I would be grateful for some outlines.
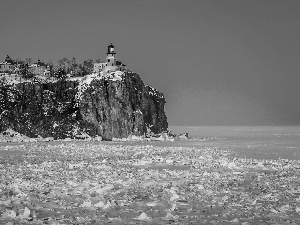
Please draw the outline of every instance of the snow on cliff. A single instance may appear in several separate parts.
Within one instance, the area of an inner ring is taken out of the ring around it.
[[[109,72],[107,71],[102,71],[99,73],[93,73],[85,76],[81,78],[80,76],[79,80],[77,77],[77,81],[79,81],[79,85],[77,87],[78,91],[76,95],[76,99],[81,99],[82,95],[87,88],[89,87],[93,80],[98,80],[105,79],[115,81],[122,81],[122,80],[124,76],[124,72],[120,71]],[[74,80],[74,79],[75,78],[71,79]]]
[[[69,77],[65,80],[72,81],[78,81],[79,83],[78,88],[77,86],[78,92],[79,92],[77,97],[80,97],[84,91],[88,88],[92,81],[96,79],[97,80],[105,79],[115,81],[122,81],[122,80],[124,76],[124,72],[122,71],[112,71],[114,72],[106,71],[102,71],[99,73],[94,73],[86,75],[83,77]],[[1,75],[0,73],[0,78],[1,78],[6,81],[8,85],[12,85],[25,82],[29,82],[50,83],[54,83],[58,81],[59,80],[53,77],[48,77],[40,75],[36,75],[34,78],[30,79],[26,79],[22,78],[22,76],[18,74],[6,74],[2,73]],[[149,88],[149,94],[155,96],[160,97],[157,90],[149,85],[144,86]]]
[[[149,85],[146,85],[144,86],[149,88],[149,95],[155,96],[160,98],[164,98],[165,97],[154,88]]]
[[[167,130],[167,118],[164,111],[165,100],[162,93],[144,83],[138,74],[127,71],[115,71],[113,72],[105,71],[95,74],[90,74],[83,77],[75,77],[50,81],[45,76],[45,80],[39,77],[22,81],[18,83],[9,84],[4,78],[0,85],[2,92],[2,96],[0,92],[0,132],[4,131],[9,128],[11,128],[20,133],[32,138],[39,136],[46,137],[53,137],[54,139],[71,138],[79,136],[72,133],[74,126],[78,127],[81,136],[85,133],[93,137],[100,136],[107,140],[114,138],[124,138],[131,134],[136,135],[143,135],[146,131],[145,124],[153,125],[151,130],[154,134]]]

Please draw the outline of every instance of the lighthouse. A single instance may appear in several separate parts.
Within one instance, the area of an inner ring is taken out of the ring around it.
[[[116,66],[116,59],[115,54],[116,56],[115,48],[112,43],[108,46],[106,61],[107,63],[106,69],[110,70],[111,71],[115,71],[117,69]]]
[[[94,68],[93,72],[95,73],[99,73],[99,72],[104,70],[109,71],[124,70],[126,69],[126,65],[117,60],[115,56],[116,54],[114,45],[112,43],[108,46],[106,55],[106,61],[104,62],[98,63],[94,63]]]

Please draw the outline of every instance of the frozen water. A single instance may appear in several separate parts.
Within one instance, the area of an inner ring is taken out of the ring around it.
[[[196,137],[215,137],[210,141],[193,141],[182,143],[185,145],[193,146],[198,145],[205,146],[218,147],[219,149],[232,151],[240,157],[254,158],[259,159],[280,159],[278,158],[294,160],[300,160],[300,126],[170,126],[169,129],[177,134],[185,132],[189,133],[189,136]]]

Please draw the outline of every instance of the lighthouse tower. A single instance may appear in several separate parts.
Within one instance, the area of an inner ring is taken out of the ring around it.
[[[116,55],[115,49],[112,43],[109,46],[108,45],[106,61],[98,63],[94,63],[94,68],[93,73],[98,73],[102,71],[115,71],[119,70],[122,71],[126,70],[126,65],[116,59],[115,55]]]
[[[117,64],[116,66],[117,59],[115,57],[115,53],[116,55],[115,49],[112,43],[108,46],[106,61],[107,62],[106,69],[111,71],[115,71],[117,68]]]

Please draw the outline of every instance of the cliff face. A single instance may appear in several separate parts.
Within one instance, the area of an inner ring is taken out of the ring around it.
[[[38,136],[59,138],[74,137],[81,135],[85,133],[91,136],[100,136],[105,139],[120,138],[127,137],[131,134],[142,135],[147,132],[147,126],[153,133],[158,133],[167,129],[167,119],[164,110],[165,100],[162,93],[144,84],[138,74],[119,71],[107,74],[102,74],[102,76],[87,76],[79,80],[62,80],[54,82],[24,82],[11,85],[4,82],[0,85],[0,133],[10,127],[20,133],[32,137]]]

